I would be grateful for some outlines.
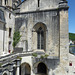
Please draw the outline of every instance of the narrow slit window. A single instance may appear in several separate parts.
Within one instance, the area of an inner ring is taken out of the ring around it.
[[[11,13],[9,13],[9,17],[11,20]]]
[[[9,41],[8,50],[9,54],[11,50],[11,41]]]
[[[40,0],[38,0],[38,8],[40,5]]]
[[[9,28],[9,37],[11,37],[12,28]]]
[[[5,6],[8,2],[8,0],[5,0]]]

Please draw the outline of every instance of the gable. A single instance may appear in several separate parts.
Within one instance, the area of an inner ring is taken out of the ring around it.
[[[33,0],[33,1],[32,0],[25,0],[25,1],[23,1],[23,3],[20,4],[18,7],[20,8],[20,12],[36,11],[37,10],[55,9],[55,8],[58,8],[58,5],[59,5],[60,0],[39,0],[39,3],[38,3],[38,0]],[[39,4],[39,5],[38,4]],[[39,7],[38,6],[39,6]]]

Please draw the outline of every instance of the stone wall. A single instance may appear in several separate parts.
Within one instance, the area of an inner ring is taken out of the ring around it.
[[[2,5],[2,0],[0,0],[0,5]]]
[[[6,27],[5,34],[5,48],[4,46],[5,53],[8,53],[9,51],[9,42],[11,42],[10,49],[12,53],[13,49],[13,45],[12,47],[13,39],[14,30],[15,22],[15,14],[11,12],[8,10],[6,11],[4,11],[5,18],[6,24],[5,29]],[[11,28],[11,34],[9,31],[9,28]],[[9,38],[9,32],[11,35]]]
[[[20,8],[20,12],[25,12],[32,11],[43,10],[54,9],[58,7],[60,0],[40,0],[39,4],[39,8],[38,5],[38,0],[32,0],[34,1],[28,0],[26,1],[24,1],[21,5],[17,6]]]
[[[1,48],[0,50],[2,51],[1,55],[5,55],[9,53],[9,42],[11,42],[10,49],[12,53],[13,49],[13,45],[12,47],[13,39],[14,28],[15,22],[15,14],[7,9],[3,8],[1,8],[4,14],[2,14],[2,20],[4,21],[0,21],[1,22],[0,25],[1,23],[0,29],[1,33],[0,31],[1,37],[1,41],[3,42],[0,42],[0,47],[1,45],[0,49]],[[11,36],[9,38],[9,28],[11,28]],[[3,16],[4,16],[4,17],[3,18]],[[2,25],[2,23],[3,23],[3,24]]]
[[[19,18],[18,16],[17,18],[15,26],[16,24],[16,30],[19,26],[19,30],[21,31],[22,36],[26,37],[23,39],[23,37],[20,38],[22,38],[20,42],[22,42],[22,40],[27,40],[28,44],[28,51],[33,51],[37,50],[37,39],[37,35],[35,35],[35,33],[38,34],[33,30],[35,28],[33,27],[37,25],[35,24],[41,23],[45,25],[47,27],[46,32],[46,43],[45,41],[46,45],[45,43],[46,46],[45,51],[51,56],[59,56],[59,23],[58,25],[59,21],[59,18],[58,20],[59,16],[57,11],[47,11],[45,12],[41,11],[43,12],[38,12],[26,14],[22,14]],[[36,40],[34,40],[35,38]]]

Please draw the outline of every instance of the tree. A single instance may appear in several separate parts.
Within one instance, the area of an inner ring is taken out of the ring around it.
[[[21,36],[19,31],[15,31],[13,37],[13,45],[14,49],[15,47],[18,43],[20,40]]]

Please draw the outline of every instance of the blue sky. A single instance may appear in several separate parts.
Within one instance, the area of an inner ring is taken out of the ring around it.
[[[66,0],[68,1],[69,9],[69,32],[74,33],[75,33],[75,0]],[[24,0],[22,0],[22,1],[23,1]]]
[[[68,0],[69,10],[69,32],[74,33],[75,33],[75,0]]]
[[[25,0],[20,0],[23,1]]]

